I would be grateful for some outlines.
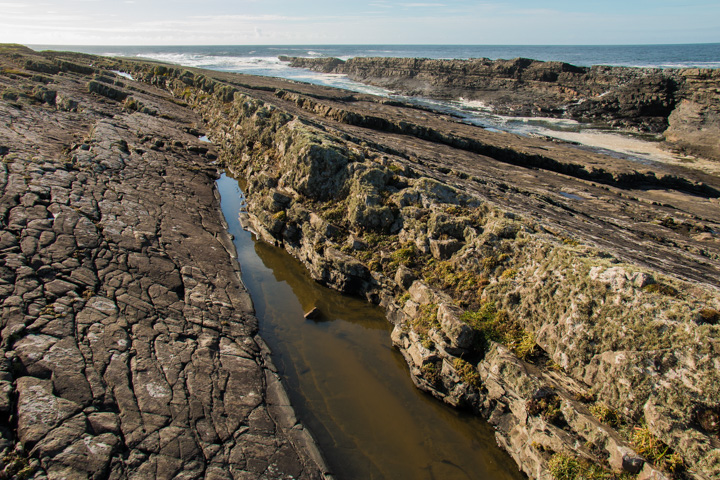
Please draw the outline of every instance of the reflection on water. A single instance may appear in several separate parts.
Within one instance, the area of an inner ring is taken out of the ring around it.
[[[402,356],[391,347],[390,326],[380,308],[320,286],[309,277],[302,265],[284,251],[253,239],[240,225],[238,214],[243,205],[242,194],[235,180],[224,176],[217,182],[222,198],[222,209],[234,237],[243,279],[253,298],[262,336],[269,345],[299,417],[312,430],[337,479],[470,479],[509,480],[523,478],[510,458],[496,446],[493,429],[478,418],[456,411],[416,389],[412,383]],[[316,306],[322,314],[317,321],[304,320],[303,313]]]

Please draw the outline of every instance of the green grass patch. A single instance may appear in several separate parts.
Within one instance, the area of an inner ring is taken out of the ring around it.
[[[404,246],[394,251],[391,255],[392,260],[390,266],[396,269],[398,265],[403,265],[407,267],[415,267],[416,259],[418,255],[418,250],[414,243],[408,243]]]
[[[524,360],[529,360],[538,353],[538,348],[533,334],[520,326],[517,322],[513,321],[505,310],[498,310],[493,302],[485,302],[478,310],[465,312],[460,318],[479,333],[485,350],[491,341],[505,344],[515,355]]]
[[[632,441],[637,453],[649,460],[652,464],[661,469],[671,473],[680,472],[684,467],[684,462],[682,458],[674,452],[671,448],[656,436],[652,434],[646,426],[641,426],[633,428],[632,437]]]
[[[615,474],[598,465],[590,463],[586,460],[577,458],[571,455],[564,453],[555,453],[550,459],[548,465],[548,469],[555,480],[610,480],[614,479],[619,480],[625,480],[635,477],[629,474]]]
[[[488,278],[473,271],[460,269],[452,261],[439,261],[434,259],[430,259],[422,266],[422,273],[424,281],[432,287],[442,290],[447,293],[457,301],[459,305],[465,308],[477,308],[481,294],[485,286],[489,284]]]

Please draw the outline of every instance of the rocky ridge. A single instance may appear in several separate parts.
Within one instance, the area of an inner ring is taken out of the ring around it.
[[[352,58],[346,61],[330,58],[280,57],[295,67],[331,73],[347,74],[350,79],[390,89],[399,93],[444,99],[465,99],[485,102],[492,112],[503,115],[569,118],[582,122],[597,123],[629,130],[663,135],[668,145],[678,152],[720,160],[720,147],[717,141],[720,128],[720,69],[663,69],[601,66],[582,67],[560,62],[545,62],[521,58],[506,60],[473,59],[467,60],[444,60],[401,58]]]
[[[384,307],[395,327],[392,339],[408,361],[416,385],[449,403],[482,414],[497,428],[497,439],[530,478],[563,478],[560,468],[590,471],[598,478],[637,474],[637,478],[713,478],[720,473],[720,445],[714,419],[718,416],[718,322],[720,318],[717,179],[691,170],[660,167],[651,174],[659,183],[645,183],[636,165],[551,143],[504,134],[494,134],[456,123],[452,119],[381,99],[301,84],[177,68],[147,67],[144,79],[168,89],[201,112],[228,168],[247,182],[246,192],[253,229],[266,241],[279,245],[302,261],[316,280],[341,291],[362,295]],[[479,155],[465,142],[437,142],[437,138],[480,138],[482,145],[501,144],[517,154],[510,160],[494,149]],[[602,165],[604,174],[585,178],[592,165]],[[532,148],[555,161],[537,164]]]
[[[118,75],[101,58],[71,54],[37,53],[20,46],[0,46],[0,303],[3,312],[0,327],[0,446],[3,478],[96,479],[143,478],[329,478],[321,457],[309,434],[296,419],[258,329],[251,300],[242,283],[232,240],[226,231],[214,185],[217,173],[215,149],[198,139],[201,118],[165,91]]]

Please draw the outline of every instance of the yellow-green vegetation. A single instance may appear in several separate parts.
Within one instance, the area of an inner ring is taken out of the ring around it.
[[[28,78],[33,76],[33,74],[16,69],[10,68],[5,67],[5,68],[0,69],[0,74],[8,76],[19,76],[23,77]]]
[[[415,261],[418,255],[417,249],[414,243],[408,243],[404,246],[394,251],[391,255],[392,260],[390,264],[391,268],[397,268],[398,265],[402,265],[407,267],[411,267],[415,266]]]
[[[323,213],[326,220],[332,223],[344,224],[347,220],[347,209],[346,205],[342,202],[328,202],[326,208]]]
[[[517,270],[512,268],[507,268],[509,269],[504,270],[500,277],[501,280],[508,280],[514,278],[517,274]]]
[[[428,363],[423,365],[421,369],[423,374],[423,378],[434,387],[441,385],[442,377],[440,369],[437,364],[433,363]]]
[[[619,416],[616,410],[608,406],[605,403],[599,402],[589,407],[591,414],[600,421],[612,427],[618,427],[621,421]]]
[[[546,422],[553,423],[558,423],[562,418],[562,413],[561,409],[562,403],[560,397],[556,394],[548,391],[547,394],[537,398],[533,398],[527,401],[526,408],[529,414],[535,416],[541,416]]]
[[[412,323],[413,330],[420,336],[423,346],[429,349],[435,345],[429,337],[429,335],[431,330],[441,328],[439,321],[437,319],[438,306],[434,304],[429,304],[420,306],[418,314]]]
[[[569,455],[557,453],[553,455],[548,463],[548,468],[550,472],[555,480],[576,480],[581,473],[583,469],[578,459]]]
[[[537,346],[534,335],[512,320],[506,310],[498,310],[493,302],[484,302],[478,310],[465,312],[460,318],[480,334],[484,349],[491,340],[507,346],[515,355],[524,360],[530,360],[537,352]]]
[[[578,246],[581,244],[576,240],[571,238],[565,237],[564,237],[563,236],[562,241],[564,244],[573,247]]]
[[[674,297],[678,295],[678,290],[673,287],[666,284],[660,283],[655,283],[644,286],[643,290],[649,293],[654,293]]]
[[[555,480],[629,480],[635,478],[633,474],[625,473],[615,474],[598,465],[591,463],[584,459],[580,459],[567,453],[555,453],[550,459],[548,463],[548,469]]]
[[[652,434],[646,426],[641,426],[633,428],[632,437],[632,442],[638,454],[644,457],[657,467],[668,472],[675,473],[681,471],[684,467],[684,460],[678,455],[666,444],[656,436]]]
[[[714,308],[704,307],[699,312],[699,317],[700,323],[710,324],[711,325],[717,325],[720,321],[720,312]]]
[[[379,233],[369,231],[364,233],[363,238],[370,248],[377,250],[380,249],[386,249],[392,246],[398,239],[397,235],[387,235]]]
[[[0,479],[16,479],[20,480],[27,479],[33,476],[34,472],[34,468],[30,465],[27,457],[18,454],[14,452],[10,452],[2,458],[2,463],[4,464],[4,468],[0,474]]]
[[[278,212],[274,214],[273,213],[273,218],[280,221],[285,221],[287,218],[287,214],[285,210],[282,210]]]
[[[461,378],[463,382],[474,387],[479,388],[481,384],[479,372],[478,372],[476,367],[470,363],[460,358],[456,358],[454,361],[454,367],[458,374]]]
[[[453,297],[462,307],[469,308],[477,308],[482,289],[490,283],[486,276],[478,274],[469,270],[464,270],[460,268],[451,261],[439,261],[434,259],[430,259],[423,265],[423,276],[426,283],[435,288],[441,289]]]
[[[582,391],[574,393],[573,395],[573,399],[580,402],[585,403],[589,403],[595,401],[595,397],[594,395],[591,391],[587,390],[586,391]]]

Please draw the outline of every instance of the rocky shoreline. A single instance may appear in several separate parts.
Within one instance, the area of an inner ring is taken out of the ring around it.
[[[0,46],[0,184],[2,188],[0,248],[0,297],[2,305],[0,376],[2,478],[98,479],[123,478],[327,478],[325,465],[312,439],[296,419],[258,329],[251,300],[241,281],[234,247],[224,224],[214,183],[218,175],[213,148],[197,139],[203,121],[166,91],[117,76],[91,57],[38,54],[22,47]]]
[[[34,75],[85,76],[73,96],[55,96],[55,109],[90,94],[101,112],[124,110],[121,119],[143,124],[189,118],[213,139],[220,162],[245,182],[250,221],[265,241],[281,246],[304,263],[315,280],[382,305],[394,325],[393,342],[406,358],[416,385],[450,404],[477,412],[496,427],[496,438],[530,478],[715,478],[720,474],[719,382],[720,340],[720,179],[693,169],[665,165],[644,166],[550,142],[485,130],[456,122],[453,118],[375,97],[274,79],[60,53],[39,54],[30,65],[19,51],[0,79],[15,77],[27,85],[19,93],[5,86],[3,108],[12,113],[16,101],[22,113],[47,107],[55,83],[29,88]],[[182,159],[176,169],[196,172],[192,179],[212,177],[205,157],[198,167],[197,145],[181,132],[164,139],[157,133],[138,136],[133,122],[125,148],[108,129],[93,129],[84,143],[56,140],[54,144],[70,145],[70,163],[95,160],[85,154],[104,142],[122,158],[140,155],[148,170],[155,151],[164,152],[164,180],[176,154]],[[187,327],[217,338],[221,367],[228,333],[257,341],[247,310],[226,327],[223,314],[200,313],[183,307]],[[109,312],[113,325],[126,297],[152,303],[149,283],[130,288],[142,269],[129,254],[115,261],[127,274],[97,288],[118,308]],[[10,348],[29,335],[48,335],[39,301],[24,292],[3,297],[8,313],[25,308],[19,335],[4,327],[3,340]],[[181,274],[186,305],[227,308],[231,301],[207,302],[233,275],[214,277],[200,267],[205,277]],[[123,220],[124,229],[107,227],[101,214],[102,234],[128,233],[145,256],[161,247],[158,233],[137,220]],[[38,206],[21,196],[5,195],[14,207],[6,209],[11,255],[35,244],[18,237],[18,214]],[[146,352],[160,342],[191,342],[168,327],[157,335],[133,326],[135,352]],[[125,71],[138,81],[132,83],[101,73],[109,82],[60,68],[66,64]],[[274,446],[286,446],[309,479],[320,471],[278,428]],[[27,377],[54,383],[53,371],[38,375],[12,369],[6,378],[9,400]],[[255,438],[253,413],[264,407],[272,420],[274,403],[259,403],[242,423],[240,438]],[[31,151],[24,157],[3,144],[4,164],[36,168]],[[6,263],[6,289],[16,288],[22,263]],[[32,170],[14,175],[8,166],[7,186],[33,184]],[[209,212],[184,223],[186,229],[212,226]],[[240,341],[235,358],[257,359],[256,351]],[[14,364],[34,366],[43,355],[15,355]],[[203,356],[214,351],[199,339],[187,350]],[[218,465],[233,461],[234,447],[216,452]],[[70,295],[82,314],[94,296]],[[120,379],[148,373],[131,361]],[[45,285],[40,263],[29,264],[36,283]],[[151,282],[177,295],[161,278]],[[79,337],[64,330],[52,338]],[[183,386],[190,381],[169,367]]]
[[[521,58],[506,60],[472,59],[468,60],[444,60],[401,58],[352,58],[346,61],[334,58],[279,57],[294,67],[311,69],[319,72],[344,74],[353,80],[386,88],[403,94],[424,96],[430,98],[481,101],[494,113],[502,115],[565,118],[627,130],[659,135],[672,150],[692,156],[720,159],[720,146],[716,140],[720,134],[720,69],[667,69],[598,66],[582,67],[560,62],[545,62]]]

